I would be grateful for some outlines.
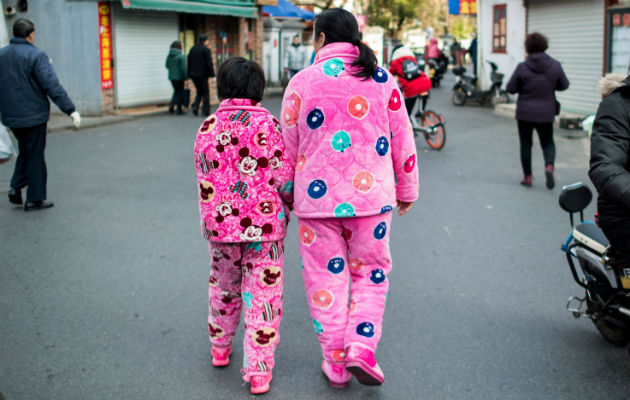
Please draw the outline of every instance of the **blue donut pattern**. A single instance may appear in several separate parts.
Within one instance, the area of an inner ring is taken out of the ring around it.
[[[334,211],[335,217],[351,217],[355,216],[355,210],[353,205],[349,203],[341,203],[336,207]]]
[[[313,319],[313,326],[316,333],[318,335],[322,334],[324,331],[323,327],[320,322],[315,319]]]
[[[373,78],[377,83],[386,83],[388,79],[388,76],[384,69],[380,67],[377,67],[374,73]]]
[[[387,228],[387,226],[385,222],[380,222],[375,228],[373,232],[374,237],[378,240],[380,240],[384,238],[386,234]]]
[[[382,269],[375,269],[371,271],[371,274],[370,279],[373,283],[377,284],[381,284],[385,279],[385,275]]]
[[[314,199],[318,199],[322,197],[326,194],[327,188],[326,184],[323,180],[317,179],[318,180],[313,180],[309,185],[307,191],[308,195],[312,198]]]
[[[365,337],[370,338],[374,336],[374,325],[370,322],[362,322],[357,326],[356,331],[357,334]]]
[[[389,147],[389,143],[386,137],[382,136],[377,139],[377,140],[375,148],[378,155],[383,156],[385,156],[388,152]]]
[[[345,131],[339,131],[334,134],[331,140],[331,145],[334,150],[342,153],[346,150],[351,146],[351,138],[349,134]]]
[[[345,69],[344,64],[342,59],[338,58],[334,58],[325,62],[322,68],[323,73],[328,76],[337,78],[341,72]]]
[[[345,266],[345,261],[340,257],[335,257],[331,259],[330,259],[327,265],[327,269],[332,273],[334,274],[338,274],[342,272]]]
[[[308,113],[307,117],[306,122],[310,129],[316,129],[322,126],[323,123],[325,119],[324,112],[317,108],[315,108]]]
[[[380,214],[383,214],[387,212],[392,211],[392,209],[393,209],[391,205],[385,205],[387,206],[383,206],[380,211]]]

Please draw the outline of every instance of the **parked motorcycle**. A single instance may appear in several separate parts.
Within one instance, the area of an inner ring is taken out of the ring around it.
[[[465,67],[458,67],[453,69],[453,72],[456,76],[456,82],[453,88],[452,100],[455,105],[460,106],[465,104],[468,99],[472,99],[482,104],[490,104],[494,107],[496,104],[509,103],[509,97],[506,91],[501,88],[504,76],[504,74],[498,72],[498,67],[493,61],[487,61],[490,65],[492,70],[490,74],[491,82],[491,87],[487,90],[476,90],[477,78],[467,74]]]
[[[568,299],[567,308],[576,319],[583,317],[591,320],[604,339],[618,346],[626,346],[630,340],[630,265],[623,266],[613,257],[609,246],[609,242],[601,229],[593,221],[583,221],[583,211],[592,200],[592,194],[589,188],[579,181],[578,183],[563,187],[559,199],[559,204],[561,208],[569,213],[572,229],[572,233],[562,247],[565,252],[574,279],[578,285],[585,289],[585,296],[580,298],[574,296]],[[580,212],[580,223],[574,227],[573,214]]]
[[[428,75],[431,80],[433,89],[434,88],[440,87],[440,83],[443,77],[447,70],[448,64],[448,58],[442,54],[442,57],[437,59],[433,58],[428,59],[427,65],[428,67]]]

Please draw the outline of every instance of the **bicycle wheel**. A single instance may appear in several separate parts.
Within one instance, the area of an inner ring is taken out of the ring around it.
[[[424,135],[425,139],[430,147],[433,149],[438,150],[442,149],[445,143],[446,137],[446,132],[444,123],[439,115],[433,111],[428,110],[424,113],[424,117],[422,121],[422,125],[425,130]]]

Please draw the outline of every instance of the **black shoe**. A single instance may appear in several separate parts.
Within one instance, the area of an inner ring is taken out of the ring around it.
[[[184,111],[180,110],[179,109],[176,113],[176,115],[185,115],[186,113]]]
[[[170,107],[169,106],[168,112],[171,114],[175,113],[174,112],[174,108]]]
[[[49,201],[37,201],[35,202],[28,202],[24,204],[24,211],[28,211],[45,209],[50,208],[54,206],[54,203],[53,203]]]
[[[196,116],[198,116],[198,108],[194,108],[193,106],[192,111],[192,113]]]
[[[21,189],[11,188],[9,192],[8,193],[9,201],[13,204],[21,205],[23,201],[22,198],[21,193]]]

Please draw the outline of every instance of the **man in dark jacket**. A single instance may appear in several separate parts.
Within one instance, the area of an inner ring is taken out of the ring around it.
[[[545,53],[548,46],[548,42],[545,36],[537,32],[527,35],[525,42],[527,56],[526,60],[518,65],[506,87],[508,93],[519,93],[516,105],[516,116],[520,142],[520,156],[524,177],[520,184],[531,188],[533,179],[531,164],[531,154],[533,130],[537,130],[544,156],[546,185],[549,190],[555,186],[554,169],[556,151],[553,139],[553,123],[556,115],[560,109],[556,109],[555,90],[566,90],[569,86],[569,82],[559,62]]]
[[[193,114],[198,115],[199,103],[203,98],[202,112],[204,117],[210,115],[210,95],[208,82],[208,78],[215,76],[212,60],[211,53],[207,46],[208,42],[208,36],[204,34],[200,34],[198,40],[198,44],[192,47],[188,55],[188,76],[192,79],[196,89],[196,95],[195,100],[192,105],[192,110]]]
[[[10,186],[9,199],[12,204],[22,204],[21,188],[28,186],[24,211],[49,208],[53,206],[52,202],[46,201],[46,191],[47,171],[44,156],[47,127],[50,111],[49,96],[63,112],[71,116],[76,128],[80,126],[80,116],[71,100],[59,82],[47,55],[33,45],[35,28],[32,21],[25,19],[18,19],[13,26],[14,38],[10,40],[10,45],[0,49],[0,112],[3,124],[11,128],[18,141],[19,152]]]
[[[591,154],[589,176],[598,191],[598,222],[611,244],[612,251],[611,255],[630,265],[630,75],[621,80],[608,75],[602,83],[606,97],[600,104],[593,127],[591,139]]]

